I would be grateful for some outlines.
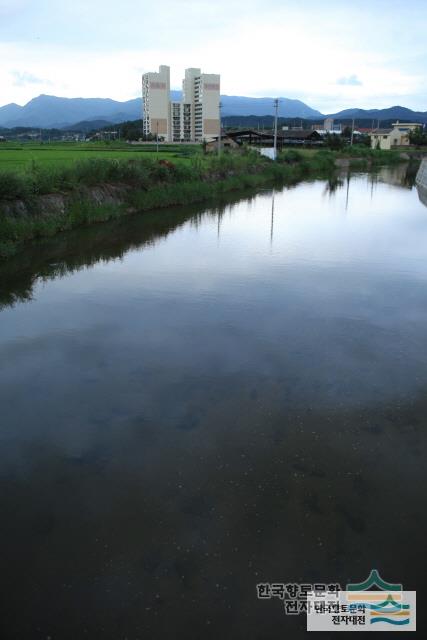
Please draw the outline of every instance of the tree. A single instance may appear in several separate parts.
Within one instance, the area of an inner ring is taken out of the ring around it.
[[[409,136],[410,143],[415,145],[418,146],[422,146],[427,145],[427,134],[425,131],[425,129],[420,126],[421,127],[417,127],[414,131],[410,131]]]
[[[331,134],[327,133],[324,139],[324,143],[329,149],[334,150],[339,150],[343,148],[345,144],[345,142],[341,135],[337,134]]]
[[[343,129],[342,134],[342,136],[347,139],[351,139],[352,128],[348,125]]]

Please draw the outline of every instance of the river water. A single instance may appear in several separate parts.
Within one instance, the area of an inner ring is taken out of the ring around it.
[[[403,582],[406,589],[421,589],[425,573],[426,498],[425,463],[427,395],[427,212],[403,167],[370,175],[352,175],[329,181],[316,181],[205,206],[155,212],[62,235],[35,246],[0,268],[0,432],[2,609],[1,638],[38,639],[295,638],[304,636],[305,616],[286,616],[280,599],[257,601],[256,583],[342,583],[363,581],[374,567],[390,582]]]

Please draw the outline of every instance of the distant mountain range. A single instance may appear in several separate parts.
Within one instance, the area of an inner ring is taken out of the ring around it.
[[[270,115],[274,113],[274,98],[255,98],[239,96],[221,96],[222,110],[222,115],[227,116],[253,115],[258,116]],[[313,118],[322,117],[322,114],[299,100],[285,98],[283,97],[279,99],[279,113],[281,117],[292,118]]]
[[[120,102],[108,99],[63,98],[45,95],[41,95],[28,102],[24,107],[13,103],[0,107],[0,126],[7,127],[28,126],[48,128],[66,128],[82,121],[102,120],[112,124],[129,120],[135,120],[141,118],[142,112],[142,100],[138,98],[124,102]],[[236,96],[221,96],[223,115],[265,115],[273,112],[273,98],[251,98]],[[280,102],[280,115],[284,117],[321,117],[320,112],[312,109],[301,101],[282,98]],[[181,91],[171,91],[171,100],[179,100],[181,96]]]
[[[80,133],[82,132],[87,133],[107,128],[111,126],[117,124],[110,121],[102,119],[97,119],[93,120],[86,120],[80,121],[72,125],[67,126],[61,128],[68,132],[76,132]]]
[[[64,128],[84,120],[104,120],[112,123],[141,118],[141,99],[137,99],[121,102],[110,99],[61,98],[55,96],[41,95],[22,106],[13,103],[0,108],[0,126],[7,127],[27,126],[47,128]]]
[[[375,125],[377,120],[403,120],[427,123],[427,112],[417,112],[401,106],[394,106],[389,108],[377,110],[377,109],[366,110],[362,109],[346,109],[330,116],[339,119],[371,119],[375,121]]]
[[[64,98],[53,96],[41,95],[22,106],[13,103],[0,107],[0,127],[10,128],[19,126],[49,128],[70,128],[83,121],[88,128],[95,128],[95,121],[102,121],[102,126],[142,118],[142,101],[140,97],[122,103],[111,99],[91,98]],[[221,99],[223,116],[264,116],[273,114],[273,98],[253,98],[241,96],[231,96],[223,95]],[[388,109],[376,110],[349,109],[330,115],[335,118],[349,118],[381,120],[393,119],[412,120],[427,123],[427,112],[415,112],[404,107],[396,106]],[[324,118],[323,114],[300,101],[286,98],[280,98],[279,115],[283,118],[301,118],[318,120]],[[181,97],[181,91],[171,91],[171,98],[178,101]]]

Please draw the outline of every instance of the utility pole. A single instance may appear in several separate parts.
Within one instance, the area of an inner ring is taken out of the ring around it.
[[[158,131],[158,118],[156,121],[156,154],[158,158],[159,148]]]
[[[218,146],[218,156],[222,155],[221,154],[221,112],[222,104],[223,103],[219,102],[219,127]]]
[[[353,117],[352,123],[351,140],[351,146],[353,145],[354,129],[354,125],[355,121]]]
[[[274,123],[274,160],[276,160],[277,154],[277,134],[278,114],[278,110],[279,100],[276,98],[274,101],[275,116]]]

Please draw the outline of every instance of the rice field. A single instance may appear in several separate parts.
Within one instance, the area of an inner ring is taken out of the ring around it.
[[[199,146],[160,145],[158,154],[155,145],[129,145],[122,143],[107,144],[103,143],[79,143],[65,142],[63,143],[27,143],[23,144],[5,143],[0,143],[0,172],[15,172],[24,173],[31,170],[34,165],[45,167],[59,167],[79,161],[97,157],[108,159],[128,159],[144,157],[173,160],[174,162],[183,161],[199,152]]]

